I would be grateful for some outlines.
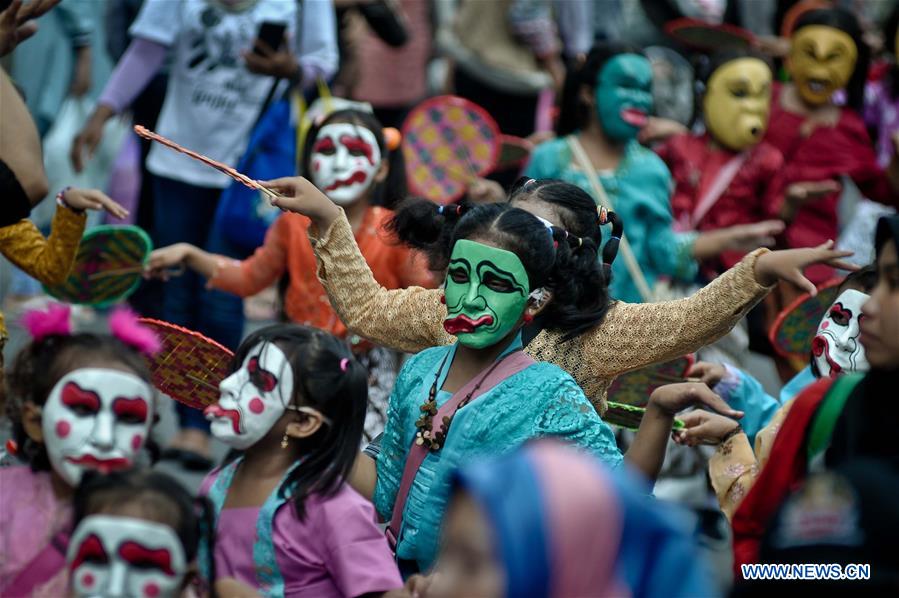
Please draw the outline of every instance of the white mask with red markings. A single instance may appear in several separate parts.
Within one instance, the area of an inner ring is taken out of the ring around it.
[[[822,377],[833,377],[844,372],[868,371],[869,367],[863,346],[859,341],[860,327],[859,327],[863,304],[868,300],[869,295],[849,288],[840,295],[827,311],[819,326],[812,344],[813,359]]]
[[[149,521],[127,517],[104,515],[92,515],[84,519],[75,531],[69,544],[67,559],[70,571],[71,586],[75,597],[119,597],[164,598],[178,596],[187,570],[186,558],[182,544],[173,529],[169,526]]]
[[[347,123],[337,123],[327,125],[321,128],[312,147],[310,163],[312,182],[335,203],[342,206],[354,203],[368,190],[381,164],[381,152],[374,133],[363,126]]]
[[[83,368],[74,370],[62,378],[51,391],[43,408],[42,425],[45,446],[53,468],[69,485],[77,486],[85,470],[95,469],[106,472],[129,467],[144,444],[151,426],[153,411],[153,391],[150,385],[136,375],[117,370],[98,368]]]
[[[215,437],[231,447],[241,450],[248,448],[264,437],[287,410],[293,391],[293,372],[285,354],[277,345],[268,342],[258,344],[250,350],[240,368],[220,383],[220,402],[205,408],[204,413],[211,422],[211,432]]]

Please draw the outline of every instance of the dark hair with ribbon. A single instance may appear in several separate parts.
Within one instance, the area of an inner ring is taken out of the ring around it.
[[[454,245],[459,239],[488,240],[517,255],[527,271],[532,290],[543,287],[552,292],[552,299],[540,316],[542,327],[565,332],[567,340],[585,332],[601,322],[608,308],[607,282],[597,256],[597,245],[593,237],[574,235],[508,203],[498,203],[475,206],[464,204],[443,208],[429,201],[418,199],[401,203],[389,226],[401,241],[427,253],[432,270],[441,271],[446,269]],[[598,229],[597,214],[594,207],[594,227]]]
[[[352,470],[362,438],[367,403],[368,375],[366,370],[353,356],[345,342],[326,332],[312,327],[289,324],[275,324],[261,329],[251,334],[241,343],[232,361],[232,372],[240,368],[250,350],[262,343],[273,343],[283,351],[292,370],[294,383],[291,405],[312,407],[329,420],[312,436],[302,439],[291,439],[290,445],[303,459],[303,466],[292,469],[279,490],[280,496],[291,496],[298,517],[304,518],[304,500],[313,493],[327,495],[337,492]]]
[[[623,223],[616,213],[597,207],[593,198],[580,187],[563,181],[551,179],[533,179],[521,176],[511,188],[509,203],[519,208],[524,202],[539,201],[551,205],[562,228],[570,235],[591,239],[597,247],[602,246],[601,257],[607,285],[611,280],[611,266],[617,256],[620,239],[623,233]],[[603,247],[601,227],[607,224],[611,225],[612,229],[610,238]]]
[[[206,497],[195,497],[170,475],[149,469],[130,469],[103,474],[96,471],[86,472],[73,497],[73,530],[86,517],[102,513],[113,514],[121,513],[130,505],[139,504],[141,511],[153,520],[164,522],[173,529],[181,542],[187,563],[192,563],[198,558],[202,558],[201,569],[210,577],[204,580],[210,596],[214,598],[215,566],[214,550],[215,534],[215,517],[212,506]]]

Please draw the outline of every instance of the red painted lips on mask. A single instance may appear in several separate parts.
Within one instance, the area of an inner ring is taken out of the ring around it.
[[[217,404],[213,404],[204,409],[204,416],[216,418],[226,418],[231,421],[233,432],[236,434],[241,434],[240,425],[240,415],[239,411],[235,410],[224,409]]]
[[[78,457],[67,457],[66,460],[70,463],[87,467],[105,473],[126,468],[131,465],[131,461],[122,457],[104,459],[89,454]]]
[[[341,187],[344,187],[359,183],[360,184],[365,182],[367,174],[361,171],[355,171],[348,179],[335,181],[330,185],[326,187],[324,191],[327,192],[333,191]]]
[[[635,127],[641,128],[646,125],[648,118],[647,113],[635,108],[626,108],[621,111],[620,115],[623,121]]]
[[[454,335],[462,333],[473,333],[475,329],[481,326],[489,326],[493,324],[494,318],[488,314],[479,317],[476,321],[465,315],[461,315],[444,321],[444,328],[449,334]]]
[[[819,335],[814,338],[812,342],[812,352],[814,356],[820,358],[823,354],[831,369],[830,377],[834,377],[842,372],[842,367],[838,364],[829,356],[828,343],[824,337]]]

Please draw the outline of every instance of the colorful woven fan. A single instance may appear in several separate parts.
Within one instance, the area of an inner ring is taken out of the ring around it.
[[[222,345],[198,333],[176,325],[153,319],[141,318],[141,322],[155,331],[162,341],[164,348],[149,361],[153,383],[155,387],[172,398],[190,407],[201,410],[219,400],[219,383],[229,375],[233,353]]]
[[[777,353],[784,357],[792,357],[807,358],[811,349],[811,342],[828,307],[836,300],[838,288],[843,279],[837,278],[821,284],[818,288],[818,294],[814,297],[804,294],[797,298],[789,305],[780,312],[769,332],[769,339]]]
[[[747,49],[755,43],[755,38],[750,31],[728,24],[714,25],[697,19],[687,18],[679,18],[665,24],[664,29],[666,33],[679,42],[692,49],[704,52],[711,52],[725,48]]]
[[[412,192],[442,204],[450,203],[460,198],[471,183],[478,177],[484,176],[496,167],[501,152],[501,135],[497,124],[485,110],[470,101],[454,96],[439,96],[425,101],[410,112],[402,127],[403,147],[409,187]]]
[[[611,385],[608,392],[608,401],[638,407],[645,407],[652,392],[657,388],[663,385],[687,381],[686,374],[695,362],[695,357],[691,354],[670,361],[645,367],[619,376]]]
[[[127,297],[135,291],[140,283],[144,266],[152,249],[152,243],[148,235],[139,227],[128,225],[105,225],[92,228],[86,232],[80,243],[73,267],[68,278],[59,285],[44,286],[47,293],[56,298],[69,303],[90,305],[101,308],[115,303]]]

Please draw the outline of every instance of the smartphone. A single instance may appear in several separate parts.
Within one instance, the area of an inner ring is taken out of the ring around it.
[[[267,21],[263,21],[260,25],[257,35],[257,39],[262,41],[275,51],[279,51],[282,47],[284,43],[284,39],[286,28],[286,24],[281,22]],[[254,42],[254,53],[259,53],[256,48],[256,44]]]

